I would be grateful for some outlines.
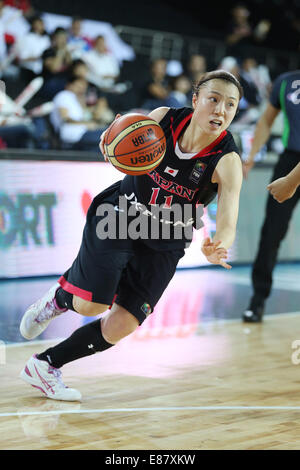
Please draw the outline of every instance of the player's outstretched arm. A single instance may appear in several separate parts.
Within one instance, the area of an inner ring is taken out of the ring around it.
[[[292,197],[295,193],[297,189],[300,184],[300,163],[298,163],[294,169],[287,175],[274,181],[267,186],[267,188],[270,192],[274,199],[281,203]]]
[[[218,184],[218,205],[216,219],[216,232],[212,240],[205,239],[202,247],[202,251],[210,262],[214,264],[219,264],[228,270],[232,267],[223,260],[227,258],[227,250],[232,244],[235,238],[239,206],[239,199],[243,176],[242,173],[242,166],[240,158],[238,154],[233,152],[224,156],[219,162],[213,174],[212,182]]]

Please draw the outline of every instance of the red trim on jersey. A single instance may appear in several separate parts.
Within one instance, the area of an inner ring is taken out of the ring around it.
[[[58,281],[58,282],[64,290],[83,299],[88,301],[92,301],[92,292],[85,290],[75,286],[67,281],[62,275]]]
[[[172,131],[174,148],[175,149],[176,142],[178,139],[179,135],[181,132],[186,123],[190,120],[193,114],[194,113],[191,113],[183,119],[178,126],[174,132],[172,124],[173,124],[173,118],[171,118],[171,126],[170,126]]]
[[[208,152],[214,148],[222,139],[227,135],[227,131],[225,130],[224,130],[217,139],[216,139],[209,145],[203,149],[197,154],[193,157],[191,158],[193,159],[206,156],[207,152]],[[216,153],[218,152],[213,152]]]
[[[191,118],[193,114],[194,113],[191,113],[185,117],[180,123],[174,132],[173,127],[173,119],[171,116],[171,125],[170,125],[172,133],[173,138],[174,150],[175,150],[176,143],[181,132],[183,128],[186,124]],[[194,156],[190,158],[192,159],[203,157],[208,155],[205,155],[211,150],[227,135],[227,131],[225,129],[214,141],[195,155],[196,156]]]

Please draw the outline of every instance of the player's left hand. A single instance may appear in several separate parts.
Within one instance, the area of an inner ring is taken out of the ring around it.
[[[226,259],[228,254],[226,249],[218,246],[221,244],[221,241],[214,242],[209,238],[211,237],[206,237],[203,242],[201,249],[203,253],[206,257],[209,262],[213,264],[221,265],[222,266],[226,269],[230,269],[233,267],[223,260]]]
[[[267,188],[274,199],[280,203],[281,203],[292,197],[295,193],[296,192],[297,186],[291,184],[285,176],[274,181],[267,186]]]

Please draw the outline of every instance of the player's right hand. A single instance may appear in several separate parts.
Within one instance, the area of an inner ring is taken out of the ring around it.
[[[121,114],[117,114],[114,120],[106,130],[101,134],[100,138],[99,147],[102,154],[103,155],[106,162],[109,162],[109,159],[105,151],[104,142],[105,136],[106,134],[109,130],[112,125],[117,119],[121,117]]]
[[[206,256],[207,259],[210,263],[220,265],[226,269],[230,269],[233,267],[227,263],[226,263],[225,259],[227,258],[228,254],[227,250],[224,248],[219,246],[221,243],[221,241],[214,242],[209,238],[211,237],[208,237],[203,240],[201,248],[202,253]]]

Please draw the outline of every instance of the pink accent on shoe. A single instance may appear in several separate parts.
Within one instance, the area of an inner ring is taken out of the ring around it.
[[[38,389],[44,393],[46,396],[47,394],[46,393],[41,387],[31,384],[31,386]]]
[[[35,367],[35,370],[41,381],[45,386],[47,390],[51,390],[51,391],[54,395],[54,391],[50,384],[42,377],[41,376],[38,371],[36,367],[37,366],[33,366]]]
[[[31,377],[32,377],[32,376],[27,366],[25,368],[25,373]]]

